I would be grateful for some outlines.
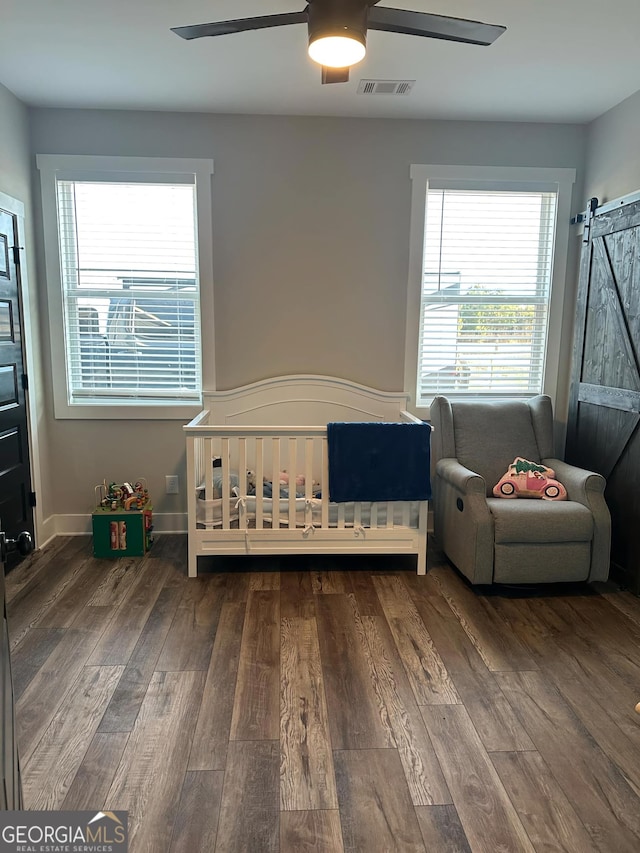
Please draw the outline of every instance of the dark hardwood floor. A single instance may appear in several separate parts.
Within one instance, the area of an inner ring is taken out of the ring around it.
[[[640,696],[640,599],[609,585],[518,590],[470,588],[432,546],[427,577],[415,575],[412,558],[227,558],[204,565],[197,580],[186,577],[186,538],[164,535],[143,559],[95,560],[89,539],[62,538],[27,559],[6,577],[25,804],[30,809],[126,809],[129,813],[130,850],[153,853],[353,851],[359,853],[574,851],[637,853],[640,849],[640,717],[633,709]]]

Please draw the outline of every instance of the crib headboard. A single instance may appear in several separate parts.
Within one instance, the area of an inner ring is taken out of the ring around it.
[[[324,425],[330,421],[354,421],[397,420],[400,411],[406,408],[408,401],[408,394],[380,391],[345,379],[316,375],[288,375],[263,380],[226,391],[204,392],[204,408],[212,412],[208,423],[221,425],[270,426],[307,426]]]

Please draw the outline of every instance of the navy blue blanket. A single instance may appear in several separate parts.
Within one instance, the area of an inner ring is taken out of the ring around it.
[[[430,425],[423,423],[386,423],[380,422],[350,423],[335,422],[327,424],[329,475],[329,500],[336,502],[359,501],[429,500],[431,496],[430,469]]]

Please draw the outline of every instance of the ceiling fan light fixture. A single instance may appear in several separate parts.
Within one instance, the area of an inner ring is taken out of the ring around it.
[[[323,66],[338,68],[343,68],[351,66],[361,61],[366,53],[365,39],[359,34],[351,33],[343,35],[333,33],[328,35],[316,34],[309,42],[308,53],[312,60]]]
[[[310,58],[322,66],[322,83],[343,83],[349,81],[349,68],[362,60],[366,53],[366,38],[368,30],[397,33],[478,45],[489,45],[506,30],[504,26],[440,15],[378,6],[378,0],[307,0],[307,5],[302,11],[266,15],[173,28],[173,32],[186,40],[306,23],[308,31],[308,51]]]

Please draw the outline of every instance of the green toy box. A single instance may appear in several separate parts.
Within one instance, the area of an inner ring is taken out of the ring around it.
[[[108,507],[97,507],[92,514],[93,544],[94,556],[102,558],[115,558],[125,556],[142,556],[150,549],[152,542],[152,507],[147,504],[142,510],[112,510]]]

